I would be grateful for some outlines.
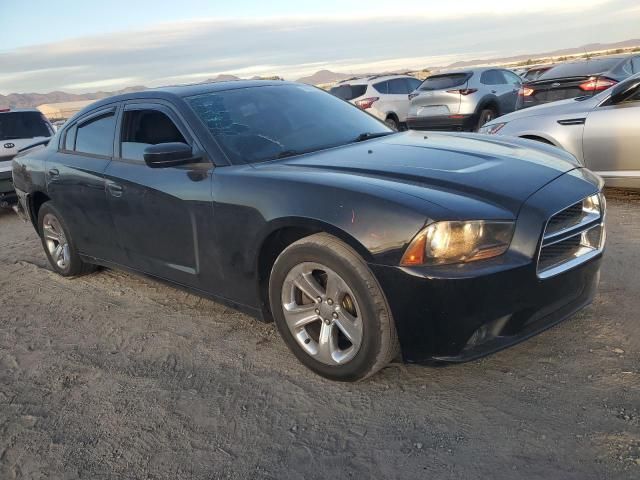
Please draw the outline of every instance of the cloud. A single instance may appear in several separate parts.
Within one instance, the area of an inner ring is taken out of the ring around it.
[[[0,93],[56,90],[85,91],[104,88],[115,89],[133,84],[153,86],[198,81],[223,73],[243,75],[281,75],[293,79],[323,68],[335,69],[350,73],[443,65],[458,60],[490,56],[532,53],[594,42],[622,40],[636,36],[640,17],[635,0],[596,0],[586,7],[582,1],[553,2],[540,0],[529,5],[499,9],[505,2],[489,1],[485,2],[456,1],[456,9],[464,14],[453,16],[452,9],[435,6],[423,15],[369,16],[278,17],[257,19],[205,19],[158,25],[151,28],[75,39],[0,52]],[[562,8],[549,8],[552,3],[560,3]]]

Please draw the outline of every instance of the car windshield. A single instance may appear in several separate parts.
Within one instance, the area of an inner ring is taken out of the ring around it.
[[[8,112],[4,113],[0,113],[0,140],[25,139],[40,137],[49,137],[52,133],[40,112]]]
[[[343,85],[336,86],[330,89],[330,93],[344,100],[348,101],[364,95],[367,89],[367,85],[356,85],[347,84]]]
[[[587,76],[603,72],[613,68],[620,60],[619,58],[613,59],[608,59],[596,59],[585,61],[561,64],[549,69],[536,79],[541,80],[568,77]]]
[[[419,90],[439,90],[459,86],[465,83],[472,75],[468,73],[455,73],[451,74],[435,75],[429,77],[420,85]]]
[[[305,85],[286,84],[234,89],[208,93],[187,98],[187,101],[233,163],[256,163],[329,148],[392,133],[383,123],[353,106],[317,88]]]

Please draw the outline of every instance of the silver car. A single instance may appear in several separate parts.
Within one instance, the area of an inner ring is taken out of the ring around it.
[[[429,77],[409,96],[411,103],[406,123],[410,129],[421,130],[462,130],[473,131],[492,119],[515,110],[518,93],[523,80],[511,71],[499,68],[475,68],[466,70],[440,73]]]
[[[487,123],[480,129],[479,133],[512,136],[531,139],[561,147],[573,155],[583,164],[603,177],[607,185],[632,188],[640,188],[640,74],[636,74],[613,87],[593,97],[579,97],[520,110]]]

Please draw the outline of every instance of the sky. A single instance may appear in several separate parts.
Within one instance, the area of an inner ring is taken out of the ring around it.
[[[0,0],[0,94],[62,90],[75,93],[102,90],[113,90],[132,85],[153,86],[201,81],[226,72],[240,76],[279,75],[291,80],[324,69],[353,73],[442,66],[460,60],[495,57],[541,52],[591,43],[607,43],[640,37],[640,2],[636,0],[536,0],[532,2],[517,0],[405,0],[401,2],[379,1],[323,0],[316,2],[298,0],[228,1],[182,0],[178,1],[116,0],[97,2],[82,0]]]

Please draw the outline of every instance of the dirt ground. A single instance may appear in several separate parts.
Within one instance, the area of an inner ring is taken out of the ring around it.
[[[10,212],[0,213],[0,478],[120,479],[315,478],[394,479],[640,479],[640,195],[609,192],[609,238],[599,294],[594,304],[572,319],[514,348],[469,364],[435,368],[396,364],[360,384],[331,383],[311,374],[289,353],[272,325],[266,325],[210,301],[128,274],[107,270],[69,281],[51,273],[34,230]]]

